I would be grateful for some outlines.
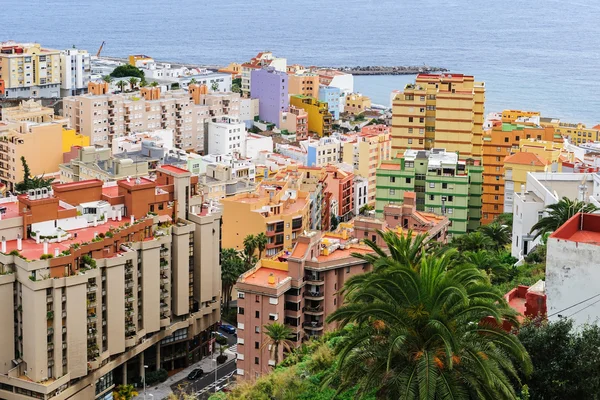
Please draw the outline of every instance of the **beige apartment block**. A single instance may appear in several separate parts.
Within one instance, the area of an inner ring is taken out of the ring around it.
[[[150,370],[182,368],[208,355],[211,347],[211,334],[220,318],[220,269],[219,265],[220,215],[203,206],[196,192],[196,180],[188,171],[168,165],[159,168],[155,180],[141,178],[108,184],[95,180],[53,185],[52,190],[39,190],[1,201],[5,211],[0,222],[1,247],[0,258],[0,300],[3,305],[0,315],[0,399],[19,400],[30,398],[60,400],[109,399],[114,386],[140,378],[146,364]]]
[[[85,136],[89,136],[91,145],[102,147],[110,146],[113,139],[135,133],[163,129],[174,129],[174,146],[181,149],[198,152],[204,152],[204,137],[207,132],[207,123],[211,118],[229,113],[239,114],[239,94],[213,93],[200,95],[200,104],[195,104],[188,92],[182,91],[169,92],[156,98],[154,92],[146,91],[147,99],[138,93],[130,94],[84,95],[64,98],[63,114],[69,120],[70,126]]]

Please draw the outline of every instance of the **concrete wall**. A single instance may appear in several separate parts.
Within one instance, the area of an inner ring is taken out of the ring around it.
[[[87,289],[84,281],[75,285],[70,285],[66,287],[66,294],[67,300],[66,304],[67,318],[67,349],[68,369],[73,378],[87,375],[87,326],[86,322],[87,312],[87,306],[86,301]],[[57,359],[55,356],[55,370],[60,369],[62,362],[62,357]],[[96,322],[96,328],[98,329],[101,323],[101,319],[97,317]],[[55,313],[54,320],[61,320],[60,316]],[[55,348],[60,346],[61,341],[55,343]],[[97,293],[97,299],[101,293]]]
[[[9,339],[14,336],[14,321],[13,312],[2,312],[0,315],[0,338],[3,338],[0,348],[0,374],[6,374],[13,366],[11,360],[14,359],[14,341]],[[5,310],[14,310],[14,306],[13,283],[15,279],[15,274],[10,274],[8,275],[0,275],[0,303]]]
[[[546,289],[548,308],[548,313],[550,321],[559,319],[560,315],[572,318],[576,326],[586,323],[596,323],[600,316],[600,304],[591,305],[598,299],[592,299],[568,310],[560,311],[598,294],[598,288],[597,283],[600,278],[600,263],[598,262],[600,254],[600,247],[596,244],[589,244],[558,239],[550,237],[548,241],[546,271]]]
[[[122,263],[109,267],[106,272],[107,278],[107,309],[111,311],[107,313],[107,323],[106,327],[107,331],[108,350],[111,355],[125,351],[125,297],[124,299],[125,290],[124,265],[125,259]]]
[[[143,323],[143,327],[146,333],[157,332],[160,328],[160,257],[159,252],[160,246],[160,242],[146,242],[142,245],[146,248],[142,252],[142,285]]]

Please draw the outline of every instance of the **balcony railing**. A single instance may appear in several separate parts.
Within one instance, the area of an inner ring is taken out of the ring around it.
[[[314,328],[321,328],[323,327],[323,323],[318,321],[308,321],[310,322],[305,322],[303,323],[303,327]]]

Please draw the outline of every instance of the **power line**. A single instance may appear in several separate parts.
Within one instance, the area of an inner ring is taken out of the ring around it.
[[[586,309],[600,302],[600,299],[593,303],[588,305],[581,309],[568,316],[567,318],[569,318]]]
[[[548,317],[551,317],[565,311],[577,306],[599,296],[600,296],[600,293],[597,294],[579,302],[572,305],[563,309],[553,313],[553,314],[548,315]]]

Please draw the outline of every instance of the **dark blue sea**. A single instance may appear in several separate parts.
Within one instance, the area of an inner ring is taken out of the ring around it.
[[[487,85],[486,112],[508,108],[540,110],[544,115],[589,124],[600,122],[600,75],[598,68],[600,57],[600,0],[571,1],[531,0],[527,1],[439,0],[306,0],[302,1],[240,0],[207,1],[203,0],[30,0],[2,0],[0,40],[37,41],[48,47],[65,48],[75,45],[95,53],[103,40],[107,43],[103,54],[115,56],[142,53],[158,59],[209,64],[225,64],[231,61],[244,61],[262,50],[270,50],[292,63],[339,66],[372,65],[431,65],[445,67],[456,73],[472,74]],[[356,77],[354,88],[372,97],[374,103],[389,104],[389,93],[404,86],[412,77],[379,77]]]

